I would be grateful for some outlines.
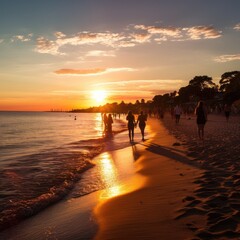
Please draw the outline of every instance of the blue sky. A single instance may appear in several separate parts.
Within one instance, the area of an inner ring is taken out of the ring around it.
[[[170,92],[188,84],[189,80],[198,75],[209,75],[217,84],[223,72],[239,70],[240,66],[240,18],[239,14],[240,0],[183,1],[159,0],[137,1],[83,0],[51,0],[47,1],[7,0],[1,0],[0,14],[0,110],[47,110],[53,108],[61,108],[66,109],[91,106],[101,104],[94,95],[94,91],[104,91],[106,96],[105,102],[121,101],[121,100],[134,102],[138,99],[152,99],[154,95]]]

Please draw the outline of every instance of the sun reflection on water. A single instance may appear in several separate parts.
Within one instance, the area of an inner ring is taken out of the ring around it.
[[[101,195],[101,198],[110,198],[121,194],[121,185],[119,184],[118,177],[118,173],[110,154],[108,153],[102,153],[102,159],[101,157],[99,166],[100,168],[100,173],[102,177],[102,179],[105,185],[105,189]]]
[[[103,124],[102,117],[100,113],[98,113],[95,118],[95,125],[94,129],[97,131],[97,135],[100,136],[102,136],[103,132]]]

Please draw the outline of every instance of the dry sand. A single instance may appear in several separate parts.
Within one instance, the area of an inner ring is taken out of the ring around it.
[[[202,166],[204,173],[196,182],[200,186],[194,190],[193,198],[186,206],[183,213],[182,218],[190,211],[196,211],[201,212],[207,217],[204,225],[195,224],[194,234],[201,239],[240,239],[240,230],[239,226],[240,216],[240,143],[240,116],[231,116],[229,122],[226,121],[223,115],[209,115],[205,128],[205,138],[204,142],[198,140],[197,133],[196,120],[194,116],[189,119],[188,117],[180,119],[180,123],[177,127],[174,122],[170,120],[170,117],[166,117],[163,122],[170,132],[178,138],[182,143],[188,147],[188,155],[193,157],[192,161]]]

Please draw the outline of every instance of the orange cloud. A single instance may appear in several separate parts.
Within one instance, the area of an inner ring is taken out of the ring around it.
[[[132,68],[127,68],[121,67],[123,68],[103,68],[85,69],[60,69],[55,71],[54,73],[59,74],[77,75],[91,75],[107,73],[111,72],[124,71],[132,71],[136,70]]]
[[[74,75],[80,75],[97,74],[102,73],[106,71],[106,69],[102,68],[97,68],[93,69],[60,69],[54,72],[57,74],[61,74]]]

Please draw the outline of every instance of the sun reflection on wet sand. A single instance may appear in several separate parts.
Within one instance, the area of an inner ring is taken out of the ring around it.
[[[135,168],[133,164],[134,158],[131,152],[123,149],[118,151],[112,152],[106,152],[102,154],[98,164],[99,170],[101,177],[101,179],[104,185],[104,190],[102,190],[99,196],[100,200],[107,199],[128,193],[137,189],[144,185],[145,181],[144,177],[135,172]],[[116,161],[117,158],[121,161]]]
[[[105,188],[103,192],[100,197],[101,198],[110,198],[121,194],[121,186],[118,179],[118,172],[116,167],[111,156],[108,152],[104,153],[103,153],[99,163],[100,171],[100,173],[102,177],[102,179],[105,185]]]

